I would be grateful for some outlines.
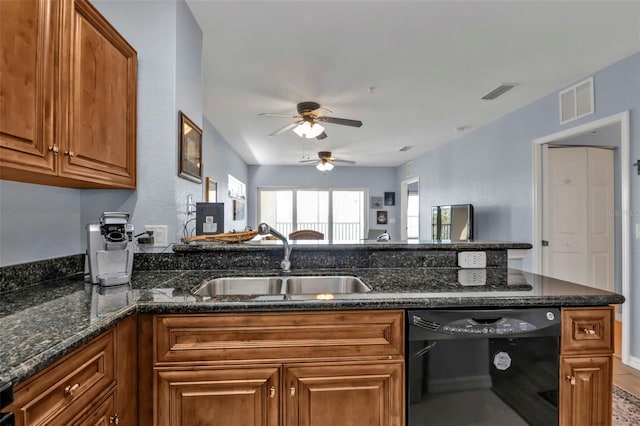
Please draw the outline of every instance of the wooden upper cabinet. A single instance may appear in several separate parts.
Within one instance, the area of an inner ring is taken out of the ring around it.
[[[2,0],[0,4],[0,177],[24,181],[29,175],[36,174],[50,176],[55,174],[54,139],[54,128],[53,124],[55,76],[54,69],[56,50],[56,35],[58,31],[59,4],[58,0]]]
[[[64,14],[65,20],[62,47],[63,57],[69,56],[70,60],[63,60],[61,101],[69,107],[65,119],[60,128],[66,137],[61,137],[61,151],[60,176],[68,177],[118,187],[136,187],[136,52],[98,12],[85,0],[76,0],[66,5],[74,7],[70,12]]]
[[[0,178],[49,185],[83,188],[136,188],[136,153],[137,53],[126,41],[87,0],[2,0],[0,4],[0,22],[2,74],[0,81]]]

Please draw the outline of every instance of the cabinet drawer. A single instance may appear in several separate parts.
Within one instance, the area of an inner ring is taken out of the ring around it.
[[[562,327],[561,348],[562,354],[601,353],[613,353],[613,307],[593,307],[589,308],[562,308]]]
[[[115,384],[114,373],[114,332],[110,331],[78,350],[64,357],[46,369],[16,387],[14,404],[10,407],[16,414],[17,420],[16,424],[33,425],[47,424],[55,418],[54,423],[63,425],[80,412],[88,408],[93,401],[108,388]]]
[[[404,353],[404,335],[402,311],[362,311],[350,312],[341,311],[337,312],[263,313],[195,315],[158,315],[154,317],[154,364],[181,362],[198,363],[244,360],[272,360],[285,361],[305,359],[381,358],[386,359],[402,357]]]

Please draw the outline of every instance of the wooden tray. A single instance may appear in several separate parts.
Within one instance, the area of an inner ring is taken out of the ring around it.
[[[237,243],[241,242],[248,241],[254,238],[258,233],[257,231],[242,231],[238,232],[234,232],[217,234],[209,235],[203,235],[188,237],[183,237],[181,240],[184,242],[214,242]]]

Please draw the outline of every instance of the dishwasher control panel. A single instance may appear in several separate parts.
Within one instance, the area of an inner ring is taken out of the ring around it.
[[[501,335],[525,332],[535,330],[536,326],[526,321],[512,318],[501,318],[496,321],[490,320],[486,321],[471,318],[467,318],[451,322],[440,327],[442,332],[453,334],[497,334]]]
[[[408,311],[409,329],[409,339],[427,339],[448,338],[445,336],[457,336],[480,337],[503,336],[529,334],[538,334],[547,335],[559,328],[561,316],[557,308],[526,308],[522,309],[478,310],[422,310]]]

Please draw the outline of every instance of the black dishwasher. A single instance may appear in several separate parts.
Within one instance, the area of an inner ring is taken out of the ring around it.
[[[407,354],[407,426],[443,425],[458,426],[502,425],[506,426],[529,425],[549,426],[558,424],[559,341],[561,326],[559,308],[534,308],[528,309],[472,310],[407,310],[408,337]]]
[[[11,404],[13,401],[13,390],[11,382],[6,382],[0,381],[0,410]],[[8,413],[0,412],[0,426],[13,426],[15,422],[13,413]]]

